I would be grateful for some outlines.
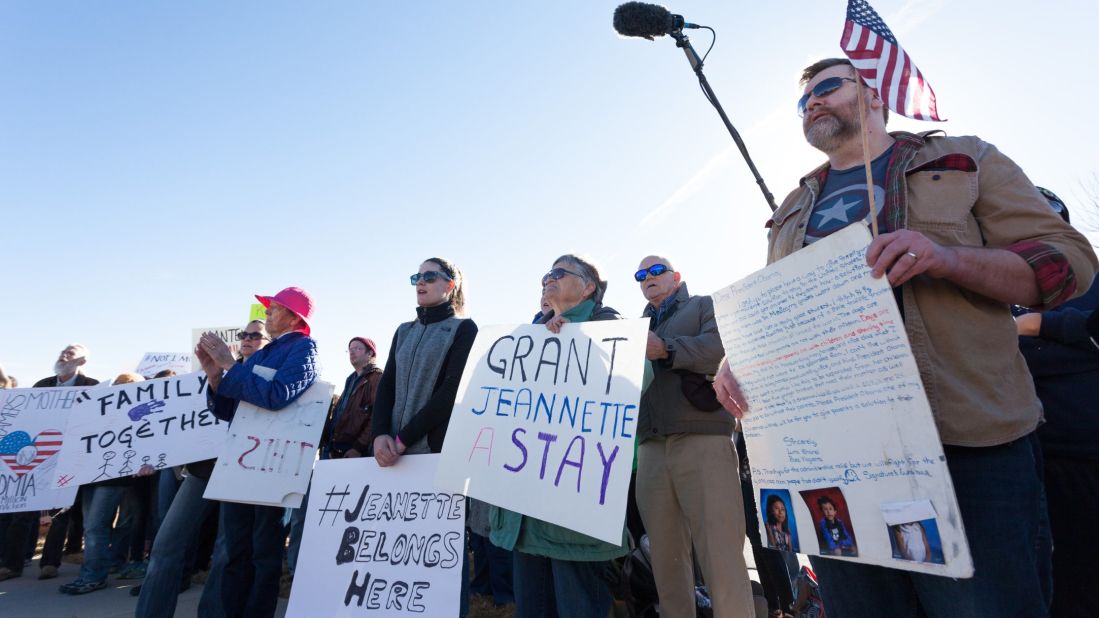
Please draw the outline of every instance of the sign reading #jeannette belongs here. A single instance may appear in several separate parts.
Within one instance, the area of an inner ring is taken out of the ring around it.
[[[316,463],[297,570],[287,612],[287,617],[347,617],[351,616],[396,617],[410,616],[453,617],[459,613],[465,518],[465,496],[434,489],[432,481],[440,456],[428,454],[402,456],[396,465],[381,469],[374,458],[327,460]]]

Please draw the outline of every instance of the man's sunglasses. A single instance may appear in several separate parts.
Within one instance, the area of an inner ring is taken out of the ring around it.
[[[797,108],[799,117],[804,117],[807,111],[807,107],[810,96],[821,98],[828,96],[840,88],[844,82],[855,82],[855,79],[847,77],[831,77],[821,81],[814,86],[811,91],[803,95],[798,101]]]
[[[446,281],[452,281],[452,278],[444,272],[438,271],[429,271],[422,273],[417,273],[410,276],[410,281],[412,285],[416,285],[421,279],[427,283],[433,283],[438,278],[442,278]]]
[[[649,275],[654,277],[659,276],[670,270],[669,267],[663,264],[657,263],[646,269],[638,270],[634,275],[634,277],[637,282],[644,282]]]
[[[266,338],[263,333],[255,332],[237,332],[236,338],[240,341],[249,340],[258,341]]]
[[[543,287],[547,285],[550,280],[557,281],[568,275],[571,275],[581,279],[585,279],[582,275],[562,268],[554,268],[542,277],[541,283]]]

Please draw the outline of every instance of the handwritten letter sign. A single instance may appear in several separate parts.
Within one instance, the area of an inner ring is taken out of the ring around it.
[[[566,324],[558,335],[541,325],[501,326],[481,328],[466,365],[443,448],[436,484],[443,489],[458,492],[616,544],[621,541],[634,444],[648,324],[641,319]]]
[[[371,616],[386,617],[458,615],[464,545],[465,496],[440,492],[432,488],[432,477],[438,464],[439,455],[405,455],[394,467],[380,468],[372,458],[319,461],[315,468],[297,572],[286,616],[309,618],[316,616]]]
[[[206,390],[207,378],[203,372],[81,391],[70,416],[54,482],[56,487],[66,487],[132,475],[145,463],[160,469],[210,458],[218,453],[225,438],[227,425],[217,419],[207,408]]]
[[[799,538],[802,552],[842,557],[887,567],[959,577],[971,577],[973,568],[951,480],[933,418],[893,294],[885,279],[872,279],[864,258],[870,236],[864,227],[853,225],[713,294],[720,331],[732,370],[752,407],[743,424],[757,497],[765,496],[760,523],[773,547]],[[900,522],[906,515],[921,518]]]
[[[220,453],[217,465],[204,494],[206,499],[296,508],[300,505],[306,491],[323,427],[331,401],[334,387],[331,383],[317,381],[289,406],[277,411],[267,410],[245,402],[239,404],[229,431],[229,437]]]
[[[42,510],[68,506],[74,502],[77,485],[57,490],[52,489],[52,482],[61,447],[65,439],[65,430],[70,412],[81,389],[73,387],[33,388],[0,390],[0,513]]]

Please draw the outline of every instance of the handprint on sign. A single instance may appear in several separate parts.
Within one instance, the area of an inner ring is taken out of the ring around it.
[[[147,416],[161,411],[166,405],[164,401],[160,400],[153,400],[153,401],[142,403],[130,409],[127,414],[132,421],[138,421]]]

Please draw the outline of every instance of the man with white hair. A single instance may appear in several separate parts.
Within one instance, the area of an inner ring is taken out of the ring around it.
[[[24,553],[32,528],[38,525],[38,511],[4,515],[10,518],[4,545],[3,563],[0,567],[0,581],[21,576],[24,565]],[[32,387],[45,388],[64,386],[80,387],[96,385],[99,381],[83,375],[83,368],[88,359],[88,351],[82,344],[73,343],[63,349],[54,365],[54,375],[36,382]],[[78,496],[75,505],[55,516],[47,536],[40,563],[40,579],[49,579],[57,576],[57,570],[60,566],[62,550],[69,524],[72,511],[80,508],[80,499]]]

